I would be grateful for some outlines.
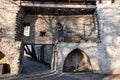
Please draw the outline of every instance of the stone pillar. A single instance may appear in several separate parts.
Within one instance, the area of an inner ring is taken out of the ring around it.
[[[101,42],[99,48],[100,53],[97,55],[99,55],[98,60],[99,58],[99,63],[100,69],[102,73],[112,74],[116,74],[120,73],[120,53],[119,55],[120,49],[120,25],[119,27],[120,23],[120,2],[119,0],[115,0],[114,4],[113,2],[112,4],[111,0],[102,0],[102,3],[97,2],[97,11],[99,23],[100,32],[100,36]]]
[[[0,50],[5,56],[3,60],[4,61],[1,61],[2,59],[0,61],[0,63],[6,63],[10,65],[10,73],[11,75],[15,75],[18,74],[20,67],[19,69],[20,63],[20,53],[21,41],[16,41],[15,38],[16,33],[15,29],[16,25],[16,18],[19,8],[19,1],[16,2],[11,0],[1,0],[0,3],[0,27],[1,31],[0,44]]]

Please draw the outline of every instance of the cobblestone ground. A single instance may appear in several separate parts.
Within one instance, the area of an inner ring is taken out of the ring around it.
[[[93,74],[92,72],[88,72],[72,73],[66,73],[58,74],[55,72],[51,72],[49,67],[45,65],[41,64],[30,58],[25,58],[24,63],[24,68],[22,73],[18,76],[11,77],[5,78],[0,78],[0,80],[120,80],[120,75],[109,75]]]

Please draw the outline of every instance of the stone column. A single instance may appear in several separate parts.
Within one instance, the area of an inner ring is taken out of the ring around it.
[[[15,29],[16,25],[16,18],[19,8],[19,1],[16,2],[11,0],[1,0],[0,3],[0,24],[4,25],[2,26],[0,25],[1,32],[0,43],[0,50],[5,56],[2,62],[0,59],[0,63],[6,63],[10,65],[10,73],[11,75],[15,75],[18,74],[20,67],[19,69],[20,63],[20,53],[21,41],[16,41],[15,38],[16,33]]]
[[[100,36],[101,42],[99,48],[100,53],[97,55],[99,56],[98,59],[101,72],[107,74],[119,74],[120,72],[120,63],[119,65],[120,59],[120,53],[119,55],[120,49],[120,25],[119,27],[120,23],[120,2],[119,0],[115,0],[114,4],[113,2],[112,4],[111,0],[103,0],[102,3],[97,2],[97,9],[99,24],[100,32]]]

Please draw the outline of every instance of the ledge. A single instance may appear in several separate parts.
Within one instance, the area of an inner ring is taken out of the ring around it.
[[[21,6],[30,7],[36,7],[49,8],[75,8],[88,9],[95,9],[96,7],[96,5],[80,5],[66,4],[49,4],[35,3],[21,3]]]

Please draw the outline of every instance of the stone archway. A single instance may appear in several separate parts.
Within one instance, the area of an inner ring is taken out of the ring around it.
[[[81,50],[77,48],[73,50],[67,55],[67,57],[65,59],[63,66],[63,72],[74,72],[85,71],[90,69],[90,62],[88,56]]]

